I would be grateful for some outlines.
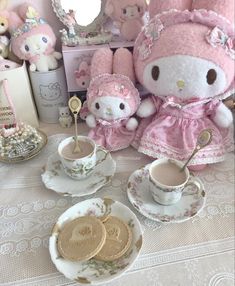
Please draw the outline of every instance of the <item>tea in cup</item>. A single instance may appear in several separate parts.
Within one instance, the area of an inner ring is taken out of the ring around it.
[[[97,146],[95,142],[91,139],[87,137],[83,136],[78,136],[79,147],[80,147],[82,152],[74,153],[75,143],[74,137],[70,137],[65,139],[59,144],[58,151],[65,173],[72,178],[78,180],[84,179],[91,175],[96,165],[97,161],[97,155],[96,157],[97,150]]]
[[[158,203],[164,205],[172,205],[178,202],[181,198],[183,193],[186,192],[189,186],[195,186],[198,192],[203,192],[203,186],[201,182],[195,178],[190,175],[188,168],[185,168],[182,172],[181,168],[185,165],[181,162],[176,160],[168,159],[161,159],[154,161],[151,165],[149,169],[149,182],[150,190],[152,194],[154,200]]]

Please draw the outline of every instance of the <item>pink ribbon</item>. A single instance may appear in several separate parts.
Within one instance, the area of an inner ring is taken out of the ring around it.
[[[97,119],[97,122],[103,126],[108,127],[106,126],[113,127],[114,127],[118,125],[124,125],[124,124],[127,120],[127,118],[121,118],[123,119],[111,120],[113,121],[108,121],[101,119]]]
[[[219,46],[223,47],[226,51],[227,54],[234,60],[235,60],[235,53],[233,40],[225,33],[220,29],[217,27],[216,26],[213,30],[209,31],[207,35],[206,34],[206,39],[209,44],[215,48]]]

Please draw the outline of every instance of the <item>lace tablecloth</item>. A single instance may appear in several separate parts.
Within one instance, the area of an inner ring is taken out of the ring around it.
[[[191,220],[181,224],[163,225],[150,221],[136,212],[144,230],[144,244],[140,258],[136,262],[132,269],[120,278],[106,285],[113,286],[199,286],[234,286],[234,154],[229,154],[225,162],[211,166],[199,174],[204,183],[207,194],[206,206],[202,212]],[[68,280],[61,274],[57,272],[50,259],[48,248],[48,241],[52,227],[60,215],[68,208],[82,199],[63,197],[45,188],[41,180],[42,169],[49,155],[56,151],[56,147],[64,135],[50,136],[48,145],[38,157],[26,163],[15,165],[0,165],[0,285],[9,286],[15,285],[40,286],[76,285],[76,283]],[[113,156],[117,163],[117,172],[111,184],[96,193],[93,197],[110,197],[127,205],[135,212],[128,201],[126,192],[128,176],[136,169],[150,162],[149,158],[137,153],[134,149],[130,148],[123,151],[117,152]],[[53,126],[43,126],[44,130],[49,134],[61,131]]]

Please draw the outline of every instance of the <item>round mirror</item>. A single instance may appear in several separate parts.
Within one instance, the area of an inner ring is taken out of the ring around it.
[[[72,24],[75,30],[80,34],[87,33],[99,33],[102,28],[103,24],[107,18],[104,12],[105,4],[106,0],[52,0],[52,5],[57,15],[62,22],[69,28]]]
[[[61,5],[67,15],[73,12],[76,23],[80,26],[87,26],[94,22],[97,17],[99,16],[101,9],[102,4],[101,0],[82,0],[78,1],[70,0],[61,0]]]

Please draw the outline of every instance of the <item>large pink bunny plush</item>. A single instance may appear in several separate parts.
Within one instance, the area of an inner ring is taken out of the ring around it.
[[[18,57],[23,60],[28,60],[30,63],[30,70],[35,71],[46,72],[57,68],[58,64],[57,60],[61,59],[62,56],[61,53],[56,52],[54,48],[56,43],[56,38],[54,33],[52,29],[38,14],[33,7],[32,7],[25,4],[19,7],[19,15],[13,12],[11,14],[9,20],[9,29],[12,37],[11,41],[11,45],[13,53]]]
[[[105,8],[105,12],[109,17],[113,19],[116,25],[120,30],[120,32],[124,39],[131,41],[135,40],[140,32],[143,25],[143,16],[145,13],[147,8],[146,1],[144,0],[108,0]]]
[[[112,51],[108,48],[100,48],[93,56],[91,67],[91,75],[92,79],[88,89],[86,106],[87,106],[90,113],[86,119],[87,124],[91,129],[89,136],[93,139],[100,145],[111,151],[117,151],[128,147],[132,142],[135,136],[135,131],[138,125],[137,120],[133,117],[132,117],[137,110],[140,103],[139,91],[134,86],[133,81],[135,80],[132,54],[126,49],[121,48],[116,51],[114,55]]]
[[[174,0],[156,1],[152,0],[150,4],[150,14],[152,18],[148,25],[143,29],[136,41],[134,52],[136,73],[138,79],[153,95],[143,101],[137,113],[140,117],[145,118],[141,122],[133,145],[141,152],[155,158],[167,157],[185,161],[190,156],[196,145],[196,141],[200,132],[205,129],[213,129],[213,139],[211,144],[197,154],[191,162],[191,168],[199,169],[207,164],[215,163],[224,160],[226,152],[231,150],[233,146],[231,131],[232,117],[231,113],[221,101],[231,94],[230,90],[234,80],[234,0],[198,0],[194,1],[186,0]]]

